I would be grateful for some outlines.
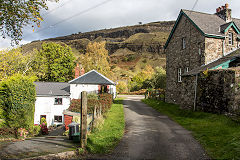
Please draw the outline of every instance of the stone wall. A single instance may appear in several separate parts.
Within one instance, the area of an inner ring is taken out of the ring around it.
[[[233,50],[237,48],[238,48],[239,41],[237,39],[237,34],[235,30],[231,26],[225,34],[225,40],[221,39],[211,38],[206,38],[205,41],[205,64],[207,64],[214,61],[215,60],[222,57],[223,56],[229,53]],[[233,45],[229,44],[229,38],[228,36],[229,32],[233,33]]]
[[[201,73],[198,79],[197,100],[197,108],[200,110],[207,112],[218,113],[222,114],[223,113],[228,113],[232,111],[234,107],[235,101],[235,90],[236,86],[238,86],[235,82],[235,71],[231,69],[226,69],[228,70],[211,70],[209,71],[205,74]]]
[[[167,60],[166,69],[167,74],[166,93],[166,101],[170,103],[182,104],[182,96],[184,96],[184,94],[188,94],[187,91],[183,91],[184,84],[182,82],[178,82],[178,68],[182,68],[182,73],[184,73],[184,71],[188,66],[189,70],[189,71],[202,65],[203,64],[205,64],[204,59],[205,58],[203,52],[204,54],[205,45],[204,40],[205,42],[205,38],[188,19],[184,16],[182,16],[176,29],[165,51]],[[185,38],[186,44],[186,48],[182,50],[182,38]],[[199,54],[199,47],[201,50],[201,54]],[[190,82],[188,83],[192,85]],[[192,88],[192,86],[189,87]]]
[[[206,38],[205,41],[205,64],[207,64],[214,61],[215,60],[221,58],[223,55],[223,40],[221,39],[210,38]]]
[[[232,114],[239,115],[240,107],[240,67],[236,68],[226,69],[214,70],[210,70],[205,74],[202,72],[198,75],[197,80],[196,105],[196,109],[201,111],[215,113],[224,114],[228,113]],[[182,92],[181,90],[182,95],[180,96],[182,101],[179,103],[181,108],[188,109],[193,109],[194,105],[195,94],[196,76],[187,76],[183,77],[182,88]]]

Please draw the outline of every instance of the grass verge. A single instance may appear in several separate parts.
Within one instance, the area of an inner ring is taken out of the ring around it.
[[[159,101],[146,99],[148,100],[142,100],[142,101],[158,111],[163,114],[165,114],[188,130],[192,131],[193,136],[197,139],[204,148],[209,156],[214,159],[240,159],[240,124],[231,120],[231,119],[223,115],[220,115],[202,112],[195,112],[187,110],[183,110],[178,107],[178,105],[170,104]]]
[[[122,99],[115,99],[110,110],[105,114],[106,118],[104,121],[103,125],[98,129],[94,131],[88,136],[87,147],[88,152],[93,153],[99,153],[101,154],[110,152],[118,143],[122,137],[124,133],[125,124],[124,117],[123,107],[122,103]]]

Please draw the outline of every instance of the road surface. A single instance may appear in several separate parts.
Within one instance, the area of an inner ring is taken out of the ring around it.
[[[118,96],[121,97],[126,97],[124,101],[124,107],[126,126],[126,132],[123,138],[110,156],[111,159],[155,159],[172,160],[191,159],[195,160],[200,159],[209,159],[201,146],[192,136],[190,131],[188,131],[170,119],[166,116],[159,113],[147,105],[143,103],[139,100],[145,97],[141,96]]]

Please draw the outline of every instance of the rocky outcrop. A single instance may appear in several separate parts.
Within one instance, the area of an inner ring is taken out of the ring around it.
[[[109,52],[109,54],[111,54],[115,52],[119,49],[123,49],[126,48],[130,50],[130,51],[137,52],[149,52],[159,54],[163,54],[164,50],[164,45],[159,43],[154,43],[146,45],[144,44],[125,43],[108,43],[106,44],[106,48]]]
[[[115,53],[118,49],[122,49],[126,48],[134,52],[147,52],[161,54],[163,53],[163,46],[166,40],[165,38],[163,44],[162,40],[156,43],[156,41],[152,42],[144,43],[139,43],[131,42],[133,43],[125,42],[125,40],[134,35],[140,33],[160,33],[158,32],[165,33],[169,34],[175,22],[173,21],[166,21],[162,22],[158,22],[150,23],[142,25],[138,25],[132,26],[122,27],[111,29],[106,29],[102,30],[83,33],[78,33],[66,36],[53,38],[44,40],[45,41],[60,41],[65,43],[75,48],[81,52],[85,50],[86,49],[86,45],[91,41],[106,41],[106,48],[109,52],[109,54]],[[150,40],[145,40],[148,41]]]

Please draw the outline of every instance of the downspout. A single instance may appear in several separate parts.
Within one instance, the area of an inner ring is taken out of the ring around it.
[[[225,46],[224,39],[222,42],[222,48],[223,56],[225,56],[224,50]]]
[[[195,91],[194,100],[194,111],[196,111],[196,107],[197,93],[197,85],[198,81],[197,83],[198,75],[197,73],[196,75],[195,86],[194,93]]]

